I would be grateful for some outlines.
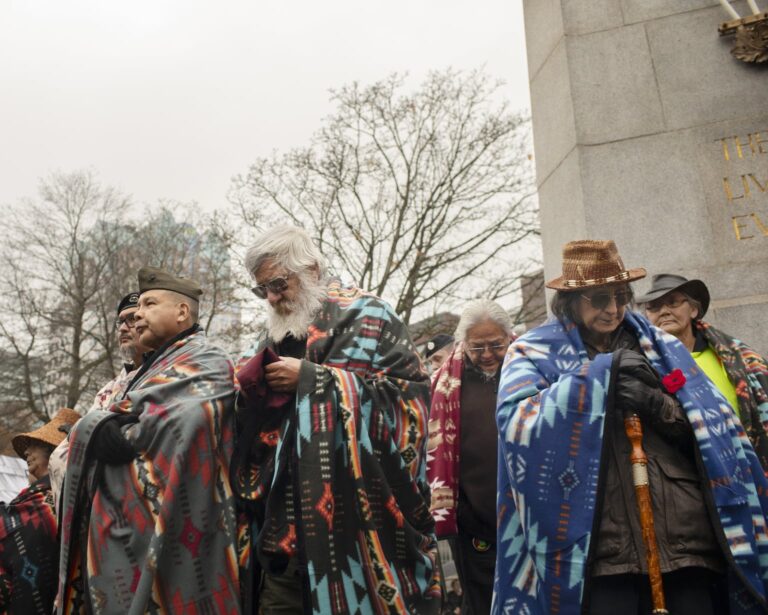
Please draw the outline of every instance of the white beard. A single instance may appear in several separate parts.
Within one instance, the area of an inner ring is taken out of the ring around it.
[[[131,346],[119,346],[118,351],[120,356],[123,363],[128,364],[133,364],[135,355],[134,352],[134,348]]]
[[[271,305],[267,304],[268,317],[267,328],[269,336],[273,341],[278,343],[289,335],[297,339],[307,338],[308,328],[320,308],[327,294],[327,287],[325,281],[316,281],[306,274],[298,274],[300,285],[297,300],[283,305],[290,310],[287,314],[277,312]]]

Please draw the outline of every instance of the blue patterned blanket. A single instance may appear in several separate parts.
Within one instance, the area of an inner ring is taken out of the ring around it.
[[[576,614],[581,613],[592,527],[599,495],[597,491],[606,409],[612,405],[609,396],[612,354],[600,354],[590,361],[575,325],[552,320],[522,336],[511,347],[502,372],[496,417],[500,435],[497,561],[493,613],[523,615],[546,614]],[[699,368],[679,341],[651,326],[644,318],[628,311],[624,323],[636,334],[645,355],[662,376],[679,367],[688,381],[676,394],[693,428],[719,519],[718,531],[728,547],[731,614],[764,613],[768,591],[768,536],[766,522],[768,484],[753,450],[734,412]]]

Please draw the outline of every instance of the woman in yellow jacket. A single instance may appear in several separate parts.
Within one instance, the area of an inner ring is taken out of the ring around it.
[[[645,304],[645,314],[654,325],[675,336],[686,346],[701,369],[713,382],[738,415],[764,470],[768,473],[768,361],[744,343],[720,331],[702,320],[709,306],[710,296],[706,285],[700,280],[690,280],[678,275],[664,273],[653,276],[651,289],[643,296],[638,298],[638,303]]]

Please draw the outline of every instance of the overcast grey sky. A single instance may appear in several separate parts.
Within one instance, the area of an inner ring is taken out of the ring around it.
[[[16,203],[23,196],[35,196],[39,178],[55,170],[96,169],[103,182],[119,187],[141,203],[164,198],[199,201],[207,210],[224,204],[231,177],[244,171],[255,157],[305,144],[331,109],[327,90],[355,80],[368,84],[393,72],[410,72],[415,83],[431,69],[485,67],[489,74],[507,81],[503,93],[515,109],[529,106],[521,0],[369,0],[277,1],[115,0],[5,0],[0,5],[0,204]]]

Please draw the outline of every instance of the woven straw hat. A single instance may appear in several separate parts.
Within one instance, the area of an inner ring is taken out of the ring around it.
[[[17,435],[12,440],[13,447],[19,456],[23,458],[26,450],[31,444],[41,444],[55,447],[63,441],[68,432],[60,430],[59,427],[66,425],[70,427],[76,423],[81,417],[79,413],[69,408],[62,408],[57,413],[49,422],[34,431]]]
[[[561,291],[576,291],[586,288],[619,283],[626,283],[640,279],[646,276],[645,268],[626,269],[619,255],[615,243],[611,240],[579,240],[567,243],[563,248],[563,256],[562,275],[550,281],[545,285],[549,288]]]

